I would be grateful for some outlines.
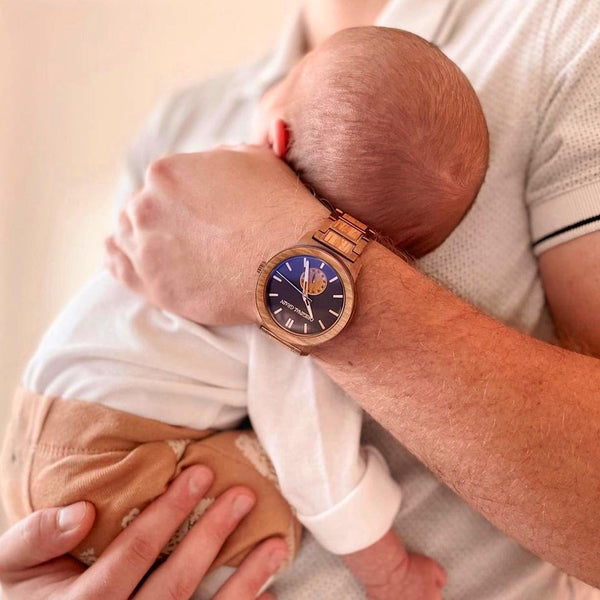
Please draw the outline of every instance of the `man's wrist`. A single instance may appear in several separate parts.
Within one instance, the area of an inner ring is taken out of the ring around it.
[[[302,190],[301,205],[297,211],[290,211],[294,216],[276,220],[268,229],[269,235],[259,242],[261,247],[260,256],[253,273],[251,295],[254,299],[256,282],[263,264],[280,251],[297,245],[306,234],[316,231],[329,214],[328,208],[320,202],[306,190]],[[251,304],[251,310],[248,316],[250,321],[260,325],[261,320],[254,300]],[[301,198],[292,198],[289,203],[293,204]]]
[[[312,353],[318,356],[332,353],[338,361],[341,357],[336,346],[345,346],[348,340],[360,338],[360,332],[366,321],[372,321],[378,306],[383,312],[385,303],[385,290],[380,289],[380,282],[385,273],[387,264],[396,268],[409,269],[408,256],[400,253],[384,239],[375,236],[366,246],[355,265],[360,267],[356,281],[357,305],[352,319],[341,333],[328,342],[315,346]],[[268,239],[268,250],[263,253],[265,262],[281,250],[297,245],[303,237],[318,230],[331,214],[330,209],[311,196],[304,210],[294,218],[293,223],[288,221],[286,229],[272,230],[273,236]],[[252,303],[252,310],[249,320],[260,325],[261,319],[255,303]],[[257,266],[257,276],[261,272],[262,264]],[[375,299],[373,295],[376,290],[380,290]]]
[[[382,240],[373,240],[368,244],[360,258],[360,270],[356,282],[356,304],[354,316],[344,330],[335,338],[316,348],[314,353],[316,357],[326,360],[331,357],[336,362],[353,363],[352,357],[356,351],[358,340],[364,340],[364,336],[371,336],[373,332],[385,325],[385,319],[389,317],[389,304],[386,289],[381,287],[381,283],[389,276],[389,269],[399,270],[412,269],[407,263],[406,258],[388,248]],[[396,276],[402,276],[402,272],[398,272]]]

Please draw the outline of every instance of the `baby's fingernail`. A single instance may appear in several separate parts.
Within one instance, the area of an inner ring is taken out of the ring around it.
[[[270,572],[275,573],[279,569],[285,559],[287,555],[287,550],[283,548],[278,548],[271,553],[268,560],[268,565]]]
[[[66,532],[73,530],[80,524],[84,517],[87,509],[86,503],[82,501],[63,508],[59,510],[57,522],[59,530]]]
[[[240,518],[247,514],[250,511],[254,504],[254,498],[247,495],[240,495],[234,500],[232,508],[233,513],[236,518]]]

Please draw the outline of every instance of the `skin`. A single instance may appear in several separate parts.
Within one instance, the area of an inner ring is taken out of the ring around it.
[[[484,516],[536,554],[593,585],[600,585],[600,539],[593,525],[600,510],[599,469],[600,406],[597,401],[600,384],[600,364],[597,359],[535,340],[499,323],[460,300],[376,242],[366,249],[358,285],[359,307],[353,322],[343,333],[314,353],[334,379],[418,458]],[[315,230],[328,211],[301,187],[291,171],[269,151],[256,148],[220,149],[205,154],[172,156],[152,164],[143,191],[132,199],[121,220],[121,227],[108,244],[110,269],[118,278],[151,301],[203,324],[256,323],[253,296],[258,262],[293,244],[307,231]],[[593,311],[600,298],[600,281],[588,273],[600,260],[600,234],[591,234],[544,253],[539,265],[557,325],[570,346],[585,347],[590,354],[600,354],[600,326]]]
[[[391,431],[466,499],[504,530],[546,559],[596,585],[600,583],[600,539],[592,525],[600,508],[597,475],[600,456],[596,441],[600,419],[593,402],[600,384],[599,361],[578,354],[600,355],[600,325],[595,307],[600,296],[600,281],[591,274],[600,257],[600,234],[591,234],[548,251],[538,261],[547,297],[564,344],[577,352],[566,352],[522,336],[471,308],[374,243],[364,257],[360,311],[350,328],[318,353],[324,367]],[[156,302],[204,323],[251,322],[255,263],[292,244],[325,216],[322,206],[302,190],[295,179],[268,162],[271,157],[257,157],[241,166],[239,156],[220,157],[223,179],[210,187],[207,206],[183,233],[171,228],[178,220],[156,227],[161,211],[185,213],[185,201],[207,201],[195,191],[214,175],[201,170],[182,197],[156,198],[150,181],[131,202],[115,236],[107,241],[109,267],[118,278]],[[343,27],[371,24],[386,2],[381,0],[306,0],[308,43],[310,47]],[[227,184],[238,177],[258,195],[231,196],[258,213],[257,226],[246,237],[238,235],[244,216],[234,209],[219,238],[213,227],[217,221],[209,210],[234,190]],[[12,529],[0,539],[0,565],[6,564],[8,549],[23,557],[37,545],[28,546]],[[48,548],[40,563],[72,548],[43,530],[35,540]],[[175,254],[191,257],[211,256],[196,273],[192,265],[179,264],[180,271],[169,276],[170,258]],[[38,567],[28,562],[15,565],[24,586],[29,580],[37,590]],[[217,273],[221,286],[210,285],[208,263],[220,264],[228,271]],[[164,170],[165,175],[180,169],[181,159],[176,164],[155,163],[148,175]],[[384,395],[378,397],[371,388],[381,373],[388,373],[379,386]],[[242,299],[235,314],[226,294]],[[389,377],[388,370],[405,364],[405,370]],[[361,347],[361,353],[348,356],[347,347]],[[378,286],[364,285],[366,272]],[[36,598],[29,591],[10,598]],[[257,185],[261,174],[270,177],[263,186]],[[285,210],[292,200],[298,203],[295,211]],[[193,284],[184,278],[191,274],[200,278]],[[391,313],[404,315],[403,319],[386,319]],[[168,244],[161,237],[166,232],[173,235]],[[448,398],[439,398],[436,389],[443,389]],[[200,303],[208,289],[214,295]],[[404,387],[407,372],[412,386]],[[443,454],[454,457],[449,466]],[[522,483],[515,487],[515,473]],[[285,227],[279,216],[285,211]],[[260,212],[268,200],[268,211]]]
[[[51,511],[41,511],[12,527],[0,537],[0,580],[6,598],[35,600],[37,593],[40,598],[49,598],[47,585],[52,587],[57,581],[58,597],[68,598],[67,590],[73,597],[84,598],[84,592],[80,585],[80,567],[71,558],[60,557],[74,547],[85,535],[91,526],[91,516],[67,535],[58,534],[55,527],[42,527],[42,523],[52,523],[57,514]],[[311,47],[325,37],[344,27],[370,24],[387,0],[380,0],[307,0],[305,4],[308,36],[307,45]],[[244,569],[236,579],[240,586],[247,588],[264,574],[268,561],[257,551],[253,560],[248,560]],[[126,552],[130,541],[121,534],[115,541],[115,545]],[[150,541],[157,542],[153,527],[155,520],[148,518]],[[115,567],[110,578],[119,585],[121,580],[121,570]],[[174,581],[182,574],[171,568],[168,575]],[[93,589],[102,589],[97,586],[87,588],[85,597],[93,598]],[[23,557],[21,561],[10,561],[11,555]],[[242,598],[241,594],[234,591],[233,598]],[[41,555],[34,551],[39,548],[45,548]],[[260,597],[264,600],[272,597],[266,594]],[[144,514],[137,519],[143,522]],[[230,596],[223,596],[222,600],[227,600]],[[164,509],[161,516],[167,516]]]
[[[407,553],[402,543],[393,532],[389,532],[369,548],[342,557],[347,567],[362,585],[368,600],[397,600],[400,589],[404,600],[442,600],[443,588],[446,582],[446,572],[429,557]]]
[[[552,249],[540,258],[540,268],[546,293],[549,300],[562,345],[578,352],[593,355],[600,351],[600,318],[592,303],[581,303],[581,298],[593,297],[600,285],[600,276],[596,276],[597,269],[592,261],[595,255],[593,242],[594,236],[585,236],[568,244]],[[266,139],[268,145],[278,157],[285,160],[290,139],[289,126],[281,117],[285,117],[285,108],[297,93],[299,75],[306,67],[311,57],[311,52],[290,74],[290,83],[285,79],[270,91],[261,104],[257,123],[268,124],[265,131],[257,131],[257,139]],[[361,566],[369,561],[363,556],[345,560],[354,573],[361,579]],[[339,382],[347,382],[347,375],[342,367],[338,376]],[[375,412],[370,403],[371,413],[375,416],[383,411],[388,410],[384,407]],[[387,418],[388,421],[399,421],[398,417],[392,415]],[[348,363],[357,363],[353,357],[347,357]],[[573,266],[576,262],[579,268],[574,275]],[[426,452],[428,442],[425,440],[422,452]],[[564,293],[564,290],[574,290],[576,294]],[[485,508],[481,502],[477,505],[480,510]],[[454,484],[455,489],[460,492],[460,488]],[[430,444],[435,440],[432,436]],[[398,431],[397,438],[402,434]],[[385,552],[377,555],[382,556]]]
[[[373,24],[388,0],[307,0],[304,4],[304,15],[307,33],[307,41],[310,48],[314,47],[339,30],[351,27]]]
[[[340,30],[374,23],[388,0],[305,0],[303,14],[307,36],[307,53],[285,78],[273,86],[261,100],[260,109],[253,125],[252,142],[259,145],[268,143],[279,157],[284,158],[289,140],[289,134],[285,134],[285,141],[278,137],[278,133],[274,128],[278,118],[287,123],[286,108],[295,97],[302,97],[303,93],[311,93],[301,89],[303,72],[311,69],[311,61],[319,61],[320,55],[312,51],[315,47]],[[315,72],[319,71],[319,66],[312,66]],[[284,144],[279,146],[273,146],[277,142]],[[329,60],[326,56],[323,60]]]
[[[29,600],[90,600],[107,598],[144,600],[156,598],[189,599],[228,536],[253,506],[255,499],[249,490],[239,487],[228,490],[211,506],[168,560],[143,581],[144,576],[172,534],[209,489],[213,476],[207,468],[195,466],[187,469],[177,478],[167,491],[144,510],[133,523],[120,534],[96,562],[87,570],[77,561],[63,555],[80,543],[92,527],[95,515],[93,505],[84,501],[71,506],[71,513],[54,508],[37,511],[5,532],[0,539],[0,582],[5,600],[25,598]],[[215,600],[253,600],[264,584],[277,569],[288,553],[284,540],[273,539],[265,542],[249,555],[237,571],[215,596]],[[275,600],[271,594],[263,593],[258,600]]]

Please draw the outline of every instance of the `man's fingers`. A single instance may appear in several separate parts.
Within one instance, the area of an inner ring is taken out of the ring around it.
[[[288,554],[287,544],[281,539],[274,538],[263,543],[246,558],[234,574],[224,585],[212,600],[254,600],[260,591],[269,581],[272,576],[277,573]],[[269,594],[264,594],[259,597],[263,600],[274,597]]]
[[[134,228],[133,223],[127,209],[120,211],[118,218],[117,225],[114,233],[107,239],[107,251],[111,252],[112,248],[117,248],[122,253],[131,261],[135,260],[138,250],[138,246],[136,236],[136,232]],[[111,248],[108,247],[109,239],[111,243]]]
[[[84,538],[91,528],[94,521],[95,512],[92,504],[87,502],[79,502],[67,507],[61,508],[50,508],[37,511],[16,524],[3,534],[0,540],[0,580],[5,581],[11,580],[11,574],[40,564],[69,552]]]
[[[134,244],[134,240],[133,227],[129,217],[126,211],[121,211],[119,215],[115,236],[115,240],[121,249],[128,254],[131,254]]]
[[[222,494],[194,526],[164,564],[152,574],[142,588],[135,600],[147,600],[156,597],[157,590],[168,590],[168,598],[188,600],[206,573],[228,537],[254,505],[255,498],[247,488],[235,487]]]
[[[138,293],[143,293],[143,284],[136,272],[134,266],[129,258],[116,243],[112,236],[105,240],[105,265],[114,277],[132,290]]]
[[[83,589],[93,590],[97,598],[125,598],[130,596],[133,591],[156,560],[160,552],[183,521],[197,505],[211,485],[213,476],[210,470],[201,466],[193,466],[184,470],[170,486],[167,491],[144,510],[108,547],[94,564],[81,576],[79,583],[84,585]],[[154,597],[163,597],[159,592]]]

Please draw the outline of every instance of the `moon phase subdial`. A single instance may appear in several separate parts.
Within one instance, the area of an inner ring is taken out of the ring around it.
[[[316,268],[310,268],[309,273],[307,291],[308,295],[315,296],[324,292],[328,282],[327,277],[323,270]],[[304,289],[305,280],[305,276],[303,272],[300,278],[300,284]]]

